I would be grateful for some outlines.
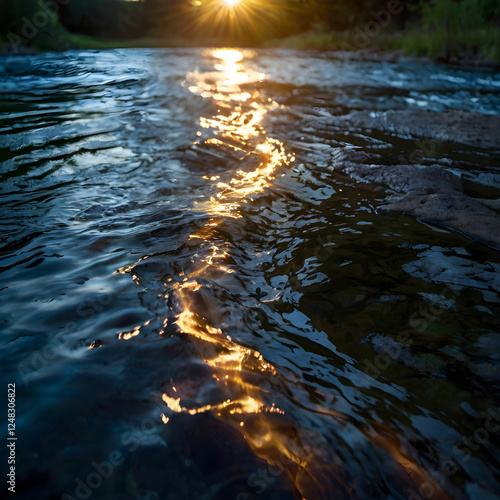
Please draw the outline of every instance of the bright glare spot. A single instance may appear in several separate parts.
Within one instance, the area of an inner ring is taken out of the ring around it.
[[[236,5],[240,0],[223,0],[226,5],[231,6],[231,7]]]
[[[221,60],[227,65],[235,64],[243,59],[243,54],[241,51],[234,49],[218,49],[213,51],[212,55],[216,58]]]

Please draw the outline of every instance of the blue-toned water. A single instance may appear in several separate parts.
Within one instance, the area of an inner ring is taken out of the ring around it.
[[[494,72],[403,61],[395,64],[345,60],[332,53],[222,49],[87,51],[0,58],[1,369],[2,385],[16,384],[15,430],[2,416],[2,436],[15,431],[16,498],[169,499],[463,499],[500,499],[500,253],[494,239],[500,193],[500,149],[494,131],[479,142],[465,134],[449,137],[449,123],[437,137],[417,120],[422,109],[443,116],[500,115],[500,76]],[[419,165],[436,165],[461,181],[460,195],[481,202],[492,238],[480,236],[462,226],[378,209],[398,186],[365,181],[360,167],[396,165],[420,148]],[[391,121],[391,109],[410,118],[404,128]],[[421,146],[425,137],[433,144],[430,152]]]

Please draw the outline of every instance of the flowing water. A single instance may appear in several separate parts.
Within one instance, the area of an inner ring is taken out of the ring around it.
[[[386,193],[328,168],[342,155],[354,155],[364,163],[394,164],[417,149],[419,139],[404,132],[348,126],[342,118],[355,111],[369,116],[388,110],[461,111],[500,114],[500,76],[491,72],[403,62],[395,64],[339,59],[332,54],[224,49],[89,51],[2,58],[0,62],[1,270],[2,382],[16,384],[16,489],[18,498],[173,499],[497,499],[500,494],[500,294],[498,249],[445,226],[403,215],[382,215],[376,210]],[[422,160],[490,179],[491,198],[498,196],[500,151],[436,139],[433,157]]]

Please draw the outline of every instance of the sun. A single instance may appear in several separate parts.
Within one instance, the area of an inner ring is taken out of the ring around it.
[[[186,31],[200,32],[210,39],[217,40],[225,46],[229,46],[244,42],[260,41],[265,37],[267,32],[271,31],[275,21],[282,18],[284,10],[273,7],[276,5],[296,3],[300,0],[189,0],[193,6],[195,1],[201,4],[193,12],[191,20],[191,26],[185,27]]]

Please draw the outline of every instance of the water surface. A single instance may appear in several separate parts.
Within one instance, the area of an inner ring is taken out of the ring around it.
[[[419,148],[419,137],[400,131],[348,126],[342,118],[359,111],[370,117],[388,110],[500,114],[500,76],[491,72],[403,62],[396,64],[344,60],[327,53],[200,49],[91,51],[2,58],[0,62],[0,158],[2,381],[16,383],[17,485],[19,498],[72,498],[127,499],[495,499],[500,492],[500,416],[498,390],[500,383],[500,255],[495,247],[447,227],[403,215],[382,215],[376,210],[387,194],[376,186],[361,184],[329,167],[336,162],[396,164]],[[421,160],[475,179],[488,178],[488,198],[498,198],[500,151],[436,139],[432,153]]]

